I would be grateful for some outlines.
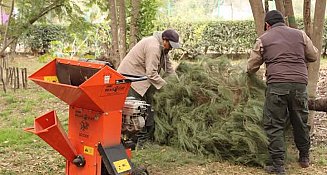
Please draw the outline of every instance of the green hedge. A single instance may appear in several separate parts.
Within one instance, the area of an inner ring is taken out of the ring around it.
[[[178,59],[185,57],[189,59],[195,58],[199,55],[210,53],[227,54],[246,53],[252,46],[256,38],[255,27],[253,21],[222,21],[200,22],[195,22],[191,23],[176,21],[174,22],[166,23],[162,23],[161,26],[158,26],[158,30],[165,30],[169,26],[168,28],[173,28],[177,30],[181,36],[182,50],[177,50],[173,52],[173,58]]]
[[[204,31],[203,36],[203,40],[204,46],[208,47],[208,51],[216,52],[221,53],[242,53],[246,52],[250,48],[251,48],[256,38],[254,23],[250,21],[244,21],[230,22],[223,21],[225,22],[213,22],[209,23]]]
[[[232,54],[247,53],[252,47],[254,43],[257,36],[255,30],[255,26],[253,21],[222,21],[200,22],[196,22],[192,23],[176,21],[171,21],[168,23],[164,22],[156,29],[163,30],[167,28],[173,28],[180,32],[182,45],[184,52],[186,49],[188,58],[193,58],[198,55],[203,54],[209,53],[228,54]],[[325,28],[323,39],[323,46],[322,53],[326,55],[327,45],[327,30],[325,26]],[[299,29],[303,29],[303,20],[297,20],[298,25]],[[181,51],[176,51],[174,57],[181,56]],[[324,24],[327,25],[327,22]]]
[[[181,57],[182,54],[189,58],[193,58],[199,55],[210,53],[227,54],[233,54],[246,53],[251,49],[256,38],[255,26],[253,21],[222,21],[200,22],[194,22],[190,23],[186,22],[174,21],[166,22],[160,21],[157,26],[157,30],[163,30],[170,26],[170,28],[174,28],[180,33],[183,50],[174,51],[174,57]],[[46,24],[48,25],[35,25],[24,35],[23,39],[25,44],[33,50],[37,50],[41,52],[46,52],[49,47],[49,42],[57,40],[63,42],[69,40],[71,35],[67,33],[67,28],[59,25]],[[326,55],[327,45],[327,30],[325,26],[325,29],[323,39],[323,46],[322,53]],[[303,20],[297,20],[300,29],[303,29]],[[326,21],[324,25],[327,25]]]

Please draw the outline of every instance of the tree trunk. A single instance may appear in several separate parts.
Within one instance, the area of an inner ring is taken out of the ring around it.
[[[312,40],[313,44],[317,47],[319,54],[318,60],[316,62],[308,64],[308,92],[309,98],[314,99],[316,96],[316,92],[317,84],[319,79],[320,59],[322,47],[323,32],[324,26],[325,15],[326,5],[326,0],[317,0],[315,5],[315,9],[313,27]],[[309,115],[309,122],[313,132],[314,123],[313,119],[314,119],[315,112],[310,112]]]
[[[110,20],[111,36],[112,40],[111,51],[112,58],[115,62],[115,65],[113,65],[117,68],[120,62],[119,55],[118,38],[118,30],[116,10],[116,4],[115,0],[109,0],[109,16]]]
[[[284,17],[286,17],[285,6],[285,1],[283,0],[275,0],[276,9],[282,13]],[[289,25],[288,22],[289,21],[285,19],[285,24],[288,25]]]
[[[130,36],[130,40],[129,51],[138,41],[138,36],[137,38],[138,32],[138,26],[137,21],[139,16],[140,10],[140,0],[131,0],[132,2],[131,1],[132,6],[131,17]]]
[[[269,0],[265,0],[265,12],[267,13],[269,10]]]
[[[263,34],[264,30],[264,18],[265,14],[262,1],[260,0],[249,0],[251,7],[255,23],[257,35],[259,36]]]
[[[286,0],[284,1],[285,3],[285,12],[288,22],[289,26],[293,28],[297,28],[297,23],[296,23],[293,9],[292,0]]]
[[[12,0],[10,12],[8,21],[6,26],[3,40],[3,44],[2,45],[3,47],[7,45],[8,32],[12,18],[14,7],[15,2],[16,1]],[[8,47],[5,47],[4,50],[1,50],[0,55],[5,55],[5,49]],[[1,16],[0,16],[0,17],[3,17]],[[1,15],[3,14],[0,14]]]
[[[125,4],[125,0],[118,0],[117,3],[118,8],[119,12],[119,18],[118,16],[119,22],[119,44],[120,62],[125,57],[126,53],[126,19],[126,13],[125,8],[126,10]]]
[[[327,112],[327,98],[318,98],[316,99],[310,99],[308,102],[308,106],[310,111],[311,110],[318,111]]]
[[[276,9],[281,12],[284,16],[286,16],[285,11],[284,0],[275,0]]]
[[[311,20],[311,0],[304,0],[303,9],[303,15],[304,25],[304,29],[307,35],[311,38],[312,29]]]

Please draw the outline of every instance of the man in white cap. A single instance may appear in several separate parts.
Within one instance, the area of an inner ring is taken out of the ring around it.
[[[156,33],[152,36],[146,37],[140,41],[133,47],[122,61],[119,66],[117,70],[119,73],[131,75],[142,76],[146,76],[148,80],[135,82],[131,83],[131,88],[128,95],[134,97],[139,100],[145,100],[148,104],[152,104],[155,91],[163,87],[167,83],[160,75],[160,71],[164,70],[166,74],[170,75],[172,74],[176,75],[171,62],[169,58],[168,53],[172,48],[180,48],[179,39],[179,34],[175,30],[171,29],[164,30],[166,31]],[[153,111],[150,113],[146,122],[146,127],[151,138],[153,138],[154,126]]]

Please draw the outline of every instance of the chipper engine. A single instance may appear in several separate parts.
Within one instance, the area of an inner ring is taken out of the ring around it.
[[[143,129],[147,116],[147,112],[149,105],[142,101],[126,98],[132,81],[143,81],[147,77],[140,77],[132,76],[129,78],[120,74],[104,63],[79,61],[56,58],[29,77],[33,81],[68,104],[69,108],[68,135],[66,134],[59,121],[55,111],[49,112],[35,119],[33,127],[24,129],[27,131],[36,134],[62,155],[66,158],[66,175],[144,175],[148,174],[146,169],[138,168],[133,165],[131,161],[131,146],[125,146],[133,142],[133,136]]]

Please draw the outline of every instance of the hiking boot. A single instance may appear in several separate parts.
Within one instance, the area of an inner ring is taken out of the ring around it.
[[[303,156],[299,158],[299,163],[302,168],[306,168],[309,167],[310,161],[309,157],[307,156]]]
[[[268,165],[270,166],[265,166],[264,169],[268,174],[285,175],[286,174],[286,170],[285,170],[284,166],[278,166]]]

